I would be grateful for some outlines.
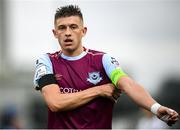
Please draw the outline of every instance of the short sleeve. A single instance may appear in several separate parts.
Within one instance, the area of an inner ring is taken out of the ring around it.
[[[107,75],[111,80],[114,85],[116,86],[117,84],[117,82],[121,77],[126,76],[128,75],[121,69],[121,68],[118,61],[114,58],[107,54],[104,54],[102,60],[103,66]]]
[[[43,76],[49,74],[53,74],[53,70],[51,61],[48,55],[49,54],[44,54],[40,56],[39,57],[36,61],[35,68],[34,81],[34,85],[35,87],[39,87],[38,82],[39,79]]]

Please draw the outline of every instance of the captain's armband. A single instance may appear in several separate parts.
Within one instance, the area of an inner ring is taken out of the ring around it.
[[[117,85],[118,80],[122,77],[126,76],[128,75],[121,70],[122,69],[115,69],[115,70],[111,72],[110,78],[112,82],[116,87]]]
[[[57,84],[57,81],[54,74],[48,74],[43,76],[37,81],[38,85],[38,86],[35,87],[36,90],[40,90],[45,86],[51,84]]]

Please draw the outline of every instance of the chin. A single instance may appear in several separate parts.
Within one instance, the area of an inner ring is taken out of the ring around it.
[[[71,47],[68,47],[64,49],[66,50],[66,51],[70,53],[74,52],[76,49]]]

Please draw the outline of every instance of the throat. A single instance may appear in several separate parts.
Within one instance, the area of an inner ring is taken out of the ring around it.
[[[81,55],[81,53],[85,50],[83,48],[77,49],[72,49],[68,48],[70,49],[62,50],[62,52],[63,54],[69,57],[73,57]]]
[[[61,57],[66,60],[73,61],[78,60],[84,57],[87,53],[88,52],[84,51],[82,53],[76,56],[70,56],[72,55],[68,56],[70,55],[66,55],[63,53],[61,53]]]

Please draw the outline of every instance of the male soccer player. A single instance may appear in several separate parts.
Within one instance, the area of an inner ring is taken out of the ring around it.
[[[82,39],[85,35],[87,30],[83,23],[83,16],[78,6],[68,5],[57,9],[55,16],[53,34],[58,40],[61,50],[51,54],[49,53],[40,56],[36,62],[36,70],[34,80],[36,90],[40,90],[48,107],[48,128],[77,129],[93,128],[95,129],[100,128],[107,129],[112,128],[112,113],[114,102],[119,96],[121,91],[127,94],[135,103],[157,115],[157,117],[165,121],[169,125],[174,124],[178,119],[178,114],[176,111],[161,105],[156,102],[143,87],[127,76],[120,67],[117,60],[105,53],[85,48],[82,44]]]

